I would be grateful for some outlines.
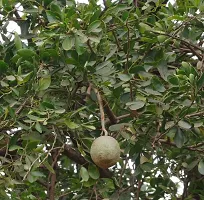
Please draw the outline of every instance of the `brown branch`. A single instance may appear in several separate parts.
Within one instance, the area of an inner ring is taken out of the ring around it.
[[[153,31],[153,33],[162,35],[170,37],[177,40],[181,41],[184,45],[189,47],[189,46],[193,47],[193,48],[198,50],[202,52],[204,52],[204,49],[201,47],[191,43],[178,37],[174,36],[170,34],[156,31],[151,30],[152,33]]]
[[[93,189],[94,189],[95,196],[95,200],[98,200],[98,195],[95,184]]]
[[[199,116],[203,116],[204,115],[204,111],[201,111],[199,112],[186,115],[186,117],[190,117]]]
[[[199,143],[195,145],[189,146],[189,148],[195,148],[199,147],[204,146],[204,142],[200,142],[202,143]]]
[[[140,192],[143,182],[144,181],[138,181],[137,191],[136,196],[136,200],[139,200],[139,196]]]
[[[27,102],[30,97],[29,97],[24,100],[24,101],[19,107],[16,111],[15,114],[18,115],[19,115],[21,111],[22,111],[25,106]]]
[[[121,50],[122,49],[118,39],[116,35],[114,30],[112,30],[113,35],[115,39],[118,49],[119,50]]]
[[[133,3],[135,7],[138,7],[138,0],[133,0]]]
[[[14,8],[14,12],[13,12],[17,20],[22,20],[22,19],[18,12],[16,8]]]
[[[100,108],[100,114],[102,110],[102,114],[103,116],[105,111],[106,114],[108,117],[111,123],[112,124],[116,124],[118,121],[117,117],[115,115],[111,109],[108,103],[105,99],[106,98],[101,97],[100,93],[99,92],[96,88],[93,88],[93,89],[95,92],[97,96],[98,101]],[[87,89],[87,97],[85,98],[90,98],[91,91],[92,87],[92,84],[90,83],[88,88]],[[104,118],[103,120],[105,120],[105,115]],[[103,113],[103,108],[104,110],[104,112]]]
[[[45,187],[46,189],[48,185],[48,184],[40,180],[37,180],[36,182]]]
[[[133,184],[136,184],[137,181],[134,181],[136,182],[132,182],[134,183],[132,184],[129,186],[125,188],[120,191],[119,190],[119,195],[127,191],[131,188],[133,188],[131,187],[135,185]]]
[[[191,47],[188,43],[184,43],[185,46],[189,48],[194,55],[198,57],[199,60],[202,60],[202,56],[196,51],[195,52],[194,48]]]
[[[65,155],[70,159],[76,163],[82,165],[86,168],[88,168],[88,164],[89,164],[87,160],[85,160],[85,159],[79,152],[74,149],[69,145],[65,145],[64,148],[64,153],[63,151],[64,155]],[[98,167],[100,173],[100,177],[103,178],[110,178],[112,177],[112,173],[107,169],[103,169]]]
[[[49,189],[48,187],[49,200],[55,200],[55,184],[57,179],[56,177],[56,173],[51,173],[51,171],[48,177],[48,183],[50,178],[51,179]],[[53,169],[56,169],[57,163],[58,158],[60,154],[60,152],[61,148],[60,150],[53,152],[53,161],[52,165]]]
[[[123,114],[125,115],[118,116],[117,119],[120,120],[130,117],[131,117],[131,114]]]
[[[89,38],[87,41],[87,44],[91,52],[91,53],[95,54],[95,53],[92,47],[91,46]]]
[[[195,147],[189,146],[183,146],[183,148],[191,151],[196,151],[202,153],[204,153],[204,149],[196,149]],[[176,144],[163,139],[159,139],[157,142],[169,145],[170,146],[178,147],[176,145]]]
[[[187,191],[189,180],[188,182],[188,178],[187,176],[183,182],[184,184],[183,183],[184,187],[183,192],[181,199],[182,200],[184,200],[187,196]]]
[[[120,121],[121,120],[129,117],[133,117],[133,113],[129,114],[125,114],[117,117],[117,123],[119,123]],[[112,123],[110,120],[111,119],[106,120],[105,123],[107,125],[111,125],[116,124],[116,123]]]
[[[56,173],[55,173],[51,175],[51,180],[49,194],[49,200],[55,200],[55,189],[56,177]]]
[[[103,100],[104,110],[108,117],[111,123],[112,124],[116,124],[118,121],[117,117],[115,115],[111,109],[107,101],[106,101],[103,97],[102,102]]]

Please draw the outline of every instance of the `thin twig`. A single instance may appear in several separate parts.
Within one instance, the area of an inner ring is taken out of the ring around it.
[[[199,116],[203,116],[204,115],[204,111],[201,111],[199,112],[186,115],[186,117],[190,117]]]
[[[48,188],[49,200],[55,200],[55,187],[57,176],[56,178],[56,173],[50,173],[51,179],[50,183],[50,187]],[[55,169],[57,163],[55,162],[58,152],[53,156],[54,158],[54,162],[53,160],[54,166]]]
[[[128,39],[127,43],[127,47],[126,62],[125,69],[125,73],[128,73],[129,59],[129,55],[130,51],[129,53],[130,49],[130,31],[128,25],[128,23],[126,23],[127,31],[128,29],[127,34],[127,41]]]
[[[204,49],[201,47],[191,43],[178,37],[174,36],[170,34],[156,31],[151,30],[152,33],[153,31],[153,33],[167,36],[180,41],[184,44],[192,47],[196,49],[202,51],[200,52],[204,52]]]
[[[96,186],[94,186],[94,189],[93,187],[95,194],[95,199],[98,200],[98,194],[96,188]]]
[[[115,39],[118,49],[119,50],[121,50],[122,49],[118,39],[116,35],[114,30],[113,29],[112,33]]]
[[[183,148],[191,151],[196,151],[202,153],[204,153],[204,149],[197,149],[191,146],[183,146]],[[163,139],[159,139],[158,142],[164,144],[168,144],[166,145],[177,147],[177,145],[176,144]]]
[[[87,40],[87,44],[91,52],[91,53],[95,54],[95,53],[92,47],[91,48],[90,40]]]
[[[142,184],[143,184],[143,181],[138,181],[137,191],[136,196],[136,200],[139,200],[139,196]]]
[[[121,170],[119,181],[119,185],[121,186],[122,180],[123,175],[125,171],[127,163],[128,163],[128,155],[125,160],[125,162],[122,169]]]
[[[27,102],[30,97],[29,97],[24,100],[24,101],[19,107],[16,111],[15,114],[18,115],[19,115],[21,111],[22,111],[25,106]]]
[[[199,143],[195,145],[189,146],[189,148],[195,148],[199,147],[204,146],[204,142],[200,142],[202,143]]]
[[[93,88],[95,93],[96,93],[99,106],[101,117],[101,123],[102,131],[106,137],[108,134],[108,132],[105,127],[105,116],[103,106],[103,101],[99,92],[98,89],[94,88]]]

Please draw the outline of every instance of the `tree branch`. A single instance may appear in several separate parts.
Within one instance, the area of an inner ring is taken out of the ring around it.
[[[199,116],[203,116],[204,115],[204,111],[201,111],[199,112],[186,115],[186,117],[190,117]]]
[[[183,146],[182,148],[192,151],[196,151],[202,153],[204,153],[204,149],[196,149],[195,147],[189,146]],[[168,144],[166,145],[177,147],[176,144],[163,139],[159,139],[158,141],[159,143]]]
[[[117,117],[115,115],[111,109],[107,101],[106,101],[103,97],[102,102],[103,100],[104,110],[107,115],[109,119],[112,124],[116,124],[118,121]]]
[[[66,144],[64,147],[64,154],[70,159],[76,163],[82,165],[86,168],[88,168],[88,164],[89,164],[87,160],[85,160],[85,159],[78,151],[74,150],[71,146]],[[107,169],[102,169],[98,167],[100,173],[100,177],[103,178],[110,178],[112,177],[112,173]]]

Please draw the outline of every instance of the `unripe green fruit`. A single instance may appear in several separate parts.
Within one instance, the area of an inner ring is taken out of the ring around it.
[[[119,161],[120,157],[120,148],[119,144],[115,138],[108,136],[102,136],[98,138],[93,141],[90,151],[90,154],[92,159],[96,165],[104,169],[106,169],[114,165]]]

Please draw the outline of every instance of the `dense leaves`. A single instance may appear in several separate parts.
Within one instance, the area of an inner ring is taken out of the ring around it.
[[[204,5],[202,0],[176,1],[174,5],[165,1],[104,1],[105,5],[100,5],[94,0],[90,0],[88,4],[77,3],[73,0],[36,0],[30,1],[0,0],[0,28],[1,34],[0,55],[0,199],[24,200],[31,199],[64,199],[116,199],[120,200],[141,199],[204,199],[204,141],[204,106],[204,77],[203,73],[204,61],[203,35],[204,29]],[[110,169],[100,169],[91,161],[90,148],[93,140],[106,132],[118,140],[121,150],[121,160]],[[9,29],[11,21],[21,28],[20,34]],[[174,178],[180,181],[180,188]]]

